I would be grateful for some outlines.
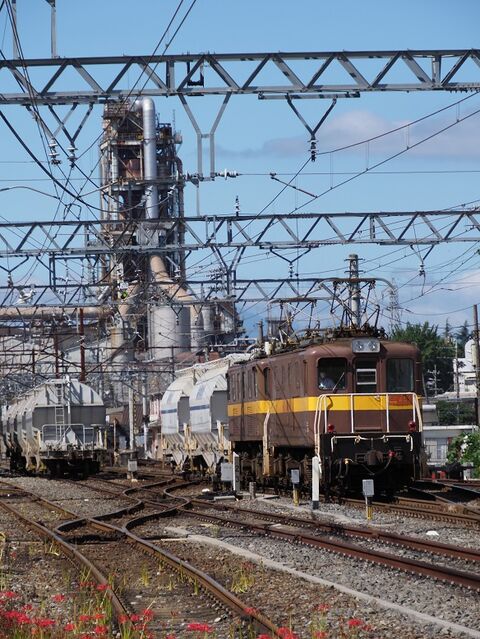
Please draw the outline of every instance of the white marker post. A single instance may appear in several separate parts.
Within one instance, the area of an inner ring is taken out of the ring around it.
[[[312,459],[312,510],[318,510],[319,506],[320,486],[320,461],[318,456],[314,456]]]
[[[233,481],[232,486],[234,493],[240,490],[240,464],[239,455],[234,452],[233,455]]]
[[[363,479],[362,482],[362,491],[365,498],[366,506],[366,517],[369,522],[372,518],[372,512],[371,499],[374,495],[374,479]]]
[[[291,479],[293,487],[293,500],[294,506],[299,506],[299,491],[300,475],[300,471],[297,469],[292,469],[291,472]]]

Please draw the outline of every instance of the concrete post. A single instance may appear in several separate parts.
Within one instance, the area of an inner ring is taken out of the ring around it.
[[[319,507],[320,477],[320,461],[318,456],[314,456],[312,459],[312,510],[317,510]]]

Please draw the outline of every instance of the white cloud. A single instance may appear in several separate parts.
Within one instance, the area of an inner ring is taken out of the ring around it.
[[[473,115],[464,121],[456,123],[456,113],[452,108],[443,115],[429,119],[369,142],[368,151],[371,156],[391,155],[412,146],[451,124],[455,125],[407,152],[418,157],[453,158],[480,158],[480,125],[478,115]],[[404,121],[390,120],[365,110],[355,110],[327,120],[317,135],[317,150],[327,152],[371,139],[408,124]],[[235,150],[218,147],[219,154],[230,157],[251,158],[258,156],[280,157],[305,155],[309,148],[308,133],[303,136],[275,138],[265,141],[260,147]],[[349,153],[366,155],[366,143],[347,150]],[[459,116],[466,116],[466,112]]]
[[[473,321],[473,304],[480,304],[480,278],[477,271],[473,270],[458,276],[453,276],[437,284],[426,282],[424,289],[425,295],[411,301],[407,299],[421,295],[421,290],[417,287],[411,288],[399,302],[403,310],[402,319],[405,322],[417,323],[427,321],[438,326],[442,330],[447,319],[450,325],[456,327],[461,326],[466,320],[471,325]],[[432,287],[436,287],[430,292]]]

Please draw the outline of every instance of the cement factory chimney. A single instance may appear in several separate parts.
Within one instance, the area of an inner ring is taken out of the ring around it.
[[[190,305],[193,300],[183,287],[176,285],[168,274],[163,258],[154,254],[150,259],[150,270],[153,281],[158,283],[169,303],[160,306],[151,308],[149,315],[149,341],[154,359],[163,359],[177,354],[190,348],[191,326],[191,314]],[[145,194],[145,219],[150,220],[155,220],[159,218],[159,203],[157,155],[157,138],[155,106],[151,98],[143,98],[135,103],[135,108],[142,111],[143,139],[143,176],[146,183]],[[202,330],[197,327],[196,333]]]
[[[154,100],[142,97],[133,102],[111,103],[104,106],[104,136],[101,144],[102,206],[102,217],[106,220],[123,222],[136,221],[124,231],[120,226],[105,226],[110,241],[118,250],[106,257],[103,272],[112,285],[119,316],[111,325],[110,340],[114,355],[121,369],[136,357],[136,343],[148,348],[148,359],[155,360],[177,357],[182,351],[198,350],[204,346],[207,332],[213,334],[219,331],[211,325],[211,308],[196,305],[185,284],[185,256],[182,247],[184,235],[181,225],[173,231],[166,230],[158,221],[184,217],[182,164],[176,153],[176,145],[181,141],[168,123],[158,123]],[[122,241],[148,247],[149,258],[140,250],[138,255],[130,251],[125,257],[121,253]],[[165,243],[177,246],[169,253],[159,250]]]
[[[146,198],[145,209],[145,217],[148,219],[158,219],[159,215],[159,203],[157,179],[157,146],[156,123],[155,105],[152,99],[144,97],[142,100],[137,100],[135,104],[135,108],[142,111],[143,133],[143,149],[144,171],[144,179],[147,184],[145,191]]]

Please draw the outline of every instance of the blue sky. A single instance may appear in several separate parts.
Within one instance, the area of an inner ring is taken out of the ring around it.
[[[409,0],[398,3],[371,0],[334,2],[271,0],[234,2],[215,0],[198,0],[170,48],[169,53],[199,52],[300,51],[459,48],[477,47],[480,5],[477,1]],[[480,96],[475,96],[460,105],[378,142],[360,145],[351,151],[324,154],[306,168],[295,184],[315,194],[329,191],[304,211],[357,211],[441,209],[479,199],[480,115],[475,115],[419,147],[382,166],[384,172],[358,177],[347,185],[328,190],[345,178],[346,173],[363,171],[364,167],[393,155],[409,144],[480,108]],[[269,172],[294,174],[308,156],[308,135],[285,102],[242,97],[231,99],[217,133],[217,169],[229,168],[243,174],[235,180],[204,183],[201,189],[202,213],[231,213],[238,194],[242,211],[257,213],[277,194],[281,186],[270,179]],[[435,249],[425,262],[425,278],[419,274],[422,257],[411,248],[352,246],[322,248],[299,262],[301,275],[343,275],[345,257],[356,250],[361,255],[365,272],[398,282],[404,321],[429,321],[443,325],[448,317],[455,326],[471,318],[470,306],[480,301],[479,259],[474,245],[452,244]],[[139,0],[135,3],[117,0],[75,2],[58,0],[58,55],[63,56],[151,54],[178,2],[167,0]],[[466,95],[426,92],[409,94],[377,93],[339,102],[319,134],[318,150],[327,152],[353,142],[359,142],[408,123],[457,101]],[[53,193],[53,188],[1,124],[0,187],[22,184]],[[49,56],[49,6],[44,0],[17,0],[19,29],[25,57]],[[56,201],[24,189],[0,192],[0,214],[9,219],[52,219]],[[196,171],[196,155],[193,131],[178,100],[156,100],[162,120],[174,119],[184,138],[180,152],[186,171]],[[38,155],[43,154],[39,134],[30,116],[17,107],[4,107],[4,111]],[[220,100],[216,98],[196,98],[191,105],[204,129],[210,127]],[[100,133],[101,107],[97,107],[79,140],[79,151],[86,149]],[[289,211],[305,202],[305,197],[290,188],[268,211]],[[326,105],[322,100],[307,100],[298,105],[309,122],[317,121]],[[287,264],[261,256],[262,272],[287,275]],[[2,48],[6,57],[11,57],[11,42],[4,10],[0,14]],[[83,170],[90,171],[99,157],[95,144],[79,161]],[[244,265],[242,275],[255,277],[260,259],[254,256]],[[187,213],[195,213],[195,189],[189,185],[186,193]],[[258,308],[247,312],[250,322],[257,320]],[[209,258],[200,263],[209,269]]]

